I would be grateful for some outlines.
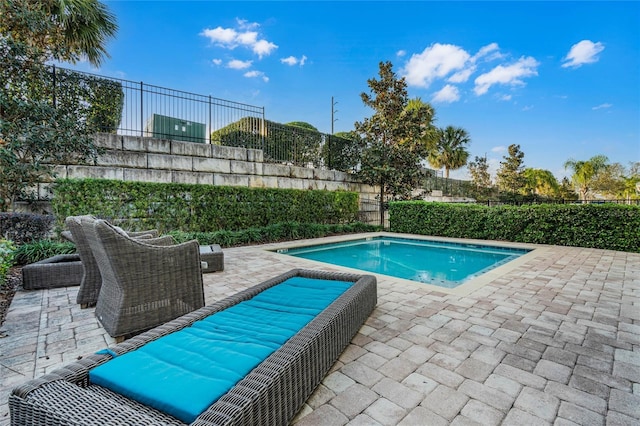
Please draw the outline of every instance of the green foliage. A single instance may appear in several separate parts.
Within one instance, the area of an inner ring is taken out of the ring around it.
[[[573,172],[571,179],[582,200],[587,200],[589,194],[593,187],[594,183],[598,177],[598,175],[606,170],[608,166],[608,158],[603,155],[597,155],[586,161],[578,161],[571,159],[567,160],[564,165],[565,169],[571,169]]]
[[[411,197],[411,191],[419,185],[422,175],[422,167],[421,162],[426,155],[433,139],[434,129],[432,122],[434,118],[433,108],[419,99],[408,100],[406,80],[403,78],[397,79],[390,62],[380,62],[379,67],[379,80],[369,79],[367,83],[371,93],[362,93],[361,97],[365,105],[373,109],[374,114],[363,121],[355,123],[355,130],[364,141],[359,176],[364,183],[381,187],[379,200],[381,216],[380,221],[383,222],[383,205],[389,195],[392,199],[405,199]]]
[[[358,194],[354,192],[273,189],[137,182],[91,179],[76,180],[62,179],[54,183],[52,207],[59,222],[69,215],[90,214],[119,223],[128,229],[139,230],[155,228],[164,232],[175,230],[192,232],[233,231],[290,221],[325,224],[354,222],[357,217],[358,209]]]
[[[45,238],[49,232],[54,219],[53,215],[45,215],[26,213],[0,213],[0,235],[12,241],[17,244],[30,243]]]
[[[497,173],[496,184],[501,191],[513,194],[519,193],[525,187],[525,178],[523,172],[524,166],[523,164],[524,154],[520,149],[520,145],[513,144],[508,147],[508,155],[503,156],[504,160],[500,162],[500,167]]]
[[[14,263],[14,253],[15,247],[12,241],[0,239],[0,285],[4,284],[6,277],[7,273]]]
[[[360,163],[362,153],[362,149],[364,144],[359,135],[354,132],[338,132],[334,135],[327,135],[325,143],[322,148],[322,156],[329,169],[355,173]]]
[[[301,121],[288,124],[282,124],[256,117],[245,117],[239,120],[211,133],[211,141],[215,144],[252,149],[262,149],[266,160],[291,164],[305,167],[312,164],[318,168],[323,162],[321,155],[321,146],[324,139],[323,135],[310,125],[305,126]]]
[[[104,105],[118,105],[121,99],[109,89],[104,93],[104,86],[96,83],[97,79],[92,80],[84,87],[66,79],[73,74],[63,74],[61,84],[54,84],[45,62],[52,59],[75,60],[85,56],[97,62],[104,52],[102,36],[109,36],[110,30],[102,33],[99,25],[103,24],[112,29],[108,11],[96,0],[60,2],[51,1],[37,2],[16,0],[0,2],[0,114],[0,211],[6,211],[18,198],[33,199],[38,183],[47,181],[54,177],[54,164],[95,159],[97,150],[90,136],[97,127],[120,112],[109,106],[107,115],[103,110]],[[86,96],[76,99],[69,96],[89,89],[103,97],[101,101],[93,103]],[[91,12],[95,15],[82,15]]]
[[[70,242],[61,242],[49,240],[39,240],[34,242],[21,245],[14,251],[15,259],[15,264],[22,265],[28,264],[49,258],[50,257],[62,254],[68,254],[75,253],[76,249],[74,244]]]
[[[202,245],[218,244],[224,247],[239,246],[247,244],[268,243],[320,237],[341,234],[380,231],[379,227],[358,222],[349,224],[328,224],[285,222],[283,223],[276,223],[263,227],[254,227],[238,231],[192,232],[173,231],[168,233],[179,243],[195,239]]]
[[[449,179],[449,171],[458,169],[466,165],[469,154],[467,146],[470,142],[470,138],[466,130],[459,127],[448,126],[443,129],[438,129],[435,149],[429,153],[428,160],[431,165],[439,169],[445,167],[445,177]]]
[[[634,206],[611,204],[562,205],[552,204],[489,207],[477,205],[417,202],[390,202],[390,223],[391,231],[395,232],[442,236],[448,237],[512,241],[517,242],[597,248],[633,252],[640,252],[640,206]]]

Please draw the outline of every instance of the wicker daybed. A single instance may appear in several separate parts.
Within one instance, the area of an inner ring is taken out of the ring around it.
[[[376,278],[369,275],[358,275],[295,269],[132,338],[109,349],[113,354],[94,354],[14,389],[9,399],[12,425],[160,425],[182,425],[186,424],[169,415],[89,382],[90,370],[104,367],[113,356],[122,356],[158,339],[184,331],[198,321],[209,318],[215,313],[223,313],[241,302],[248,301],[266,290],[297,277],[347,282],[347,289],[303,327],[207,408],[190,425],[287,425],[317,386],[373,310],[377,301]]]

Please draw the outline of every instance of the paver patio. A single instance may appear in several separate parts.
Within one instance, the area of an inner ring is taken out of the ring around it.
[[[498,425],[601,425],[640,425],[640,254],[581,248],[542,246],[520,262],[480,279],[468,294],[450,294],[426,286],[378,276],[378,306],[294,421],[298,425]],[[0,334],[0,426],[9,424],[7,400],[12,387],[114,343],[98,323],[91,308],[83,310],[74,303],[78,287],[17,292]],[[277,244],[225,249],[225,272],[203,275],[207,304],[295,267],[333,270],[345,269],[265,251]]]

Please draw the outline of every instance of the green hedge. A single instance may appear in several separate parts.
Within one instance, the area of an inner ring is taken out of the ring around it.
[[[143,229],[156,228],[163,232],[178,230],[189,232],[235,231],[255,227],[262,227],[276,223],[292,222],[325,224],[348,223],[356,221],[358,213],[358,194],[354,192],[313,190],[273,189],[166,183],[154,183],[96,179],[65,179],[56,181],[53,188],[52,208],[60,226],[64,218],[71,215],[91,214],[114,221],[131,229]]]
[[[390,229],[394,232],[419,234],[450,237],[479,239],[598,248],[632,252],[640,252],[640,206],[634,206],[611,204],[564,205],[548,204],[517,206],[502,206],[490,207],[479,205],[436,203],[417,201],[390,203]]]

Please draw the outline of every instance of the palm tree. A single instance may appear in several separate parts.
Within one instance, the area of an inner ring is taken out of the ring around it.
[[[573,170],[573,174],[571,180],[578,191],[582,200],[587,200],[588,194],[597,175],[607,167],[608,159],[605,155],[597,155],[586,161],[578,161],[571,159],[567,160],[564,165],[565,170],[569,168]]]
[[[12,0],[8,2],[2,2],[0,8],[1,14],[6,15],[5,25],[0,25],[2,32],[10,36],[15,40],[40,49],[47,54],[48,59],[75,62],[86,58],[93,66],[99,66],[104,58],[109,56],[106,50],[106,41],[115,35],[118,28],[115,16],[105,5],[96,0],[43,0],[39,1],[27,0]]]
[[[466,165],[469,155],[466,146],[470,141],[470,137],[465,129],[458,127],[449,126],[444,129],[438,129],[436,148],[429,153],[428,160],[433,167],[440,168],[445,167],[445,177],[448,178],[450,170],[458,169]]]

